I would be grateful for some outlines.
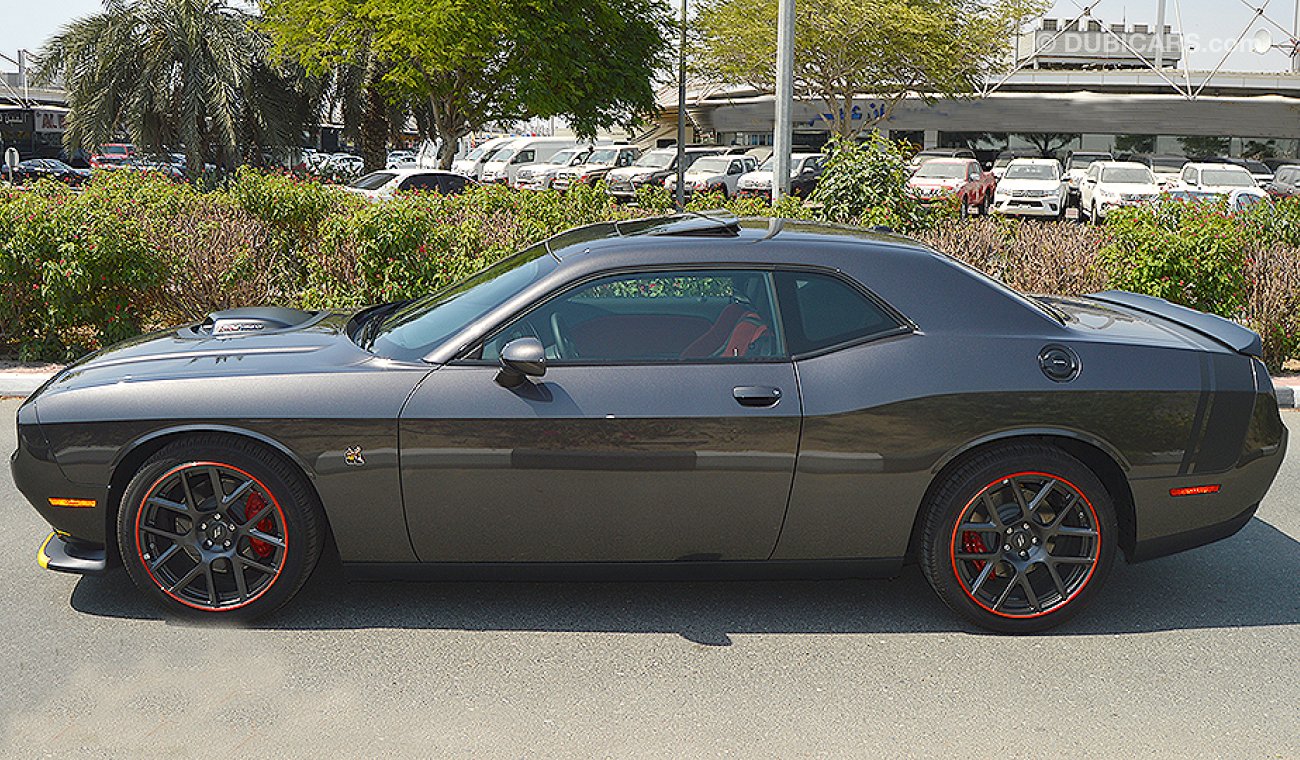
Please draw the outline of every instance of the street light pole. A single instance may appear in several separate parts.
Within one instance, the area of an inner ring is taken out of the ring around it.
[[[790,191],[792,126],[793,76],[795,9],[795,0],[778,0],[777,55],[777,71],[775,101],[774,143],[772,185],[772,203],[776,202]]]
[[[679,44],[677,138],[675,201],[677,212],[684,211],[685,201],[684,183],[685,165],[686,113],[686,78],[687,6],[687,0],[682,0],[681,11],[680,39]]]

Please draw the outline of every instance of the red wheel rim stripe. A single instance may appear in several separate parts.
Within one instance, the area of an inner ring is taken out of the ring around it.
[[[137,552],[141,565],[154,583],[156,587],[169,597],[188,607],[206,612],[226,612],[244,607],[258,599],[274,586],[283,569],[285,562],[283,557],[276,569],[275,573],[261,591],[240,603],[224,607],[211,607],[195,604],[169,591],[153,574],[145,558],[140,539],[140,523],[145,505],[154,492],[161,484],[179,471],[193,467],[212,466],[226,468],[247,477],[266,494],[279,515],[283,534],[283,553],[287,559],[289,543],[287,525],[283,512],[273,492],[257,478],[241,469],[225,463],[210,461],[196,461],[179,465],[167,471],[152,484],[141,501],[136,513],[134,535]]]
[[[950,543],[950,556],[953,573],[963,591],[971,601],[984,610],[1000,617],[1011,619],[1032,619],[1053,613],[1065,607],[1077,597],[1087,586],[1094,574],[1101,557],[1102,531],[1095,509],[1083,490],[1067,479],[1050,473],[1035,471],[1025,471],[999,477],[980,488],[972,499],[968,501],[956,518]],[[1073,490],[1087,506],[1092,517],[1092,523],[1096,531],[1096,557],[1089,567],[1088,573],[1081,584],[1066,598],[1050,609],[1029,614],[1011,614],[997,611],[980,601],[968,588],[958,569],[956,556],[958,528],[974,503],[987,490],[1003,481],[1012,480],[1020,477],[1043,477],[1059,481]]]

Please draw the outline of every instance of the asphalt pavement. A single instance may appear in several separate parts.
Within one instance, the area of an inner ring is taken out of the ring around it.
[[[1014,638],[979,633],[960,622],[938,602],[914,567],[890,581],[558,584],[344,582],[336,568],[325,566],[291,605],[253,628],[216,627],[164,620],[119,570],[96,579],[40,571],[34,553],[48,529],[0,471],[0,757],[118,758],[259,757],[643,757],[1300,758],[1300,445],[1295,445],[1258,517],[1231,540],[1134,567],[1120,564],[1091,609],[1050,635]],[[0,422],[0,453],[14,450],[14,425]],[[1287,412],[1293,442],[1300,442],[1300,412]],[[0,401],[0,420],[13,420],[17,401]]]

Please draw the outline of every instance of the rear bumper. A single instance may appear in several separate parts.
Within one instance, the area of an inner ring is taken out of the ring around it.
[[[1129,481],[1136,506],[1136,541],[1128,559],[1136,562],[1174,554],[1232,536],[1249,523],[1272,484],[1284,458],[1288,436],[1286,428],[1282,427],[1280,442],[1227,472]],[[1218,484],[1219,492],[1199,495],[1171,496],[1171,489]]]

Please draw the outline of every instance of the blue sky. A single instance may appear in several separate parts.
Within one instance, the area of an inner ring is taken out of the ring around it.
[[[1177,30],[1176,3],[1181,5],[1184,32],[1198,34],[1202,48],[1191,54],[1190,61],[1194,68],[1211,69],[1217,64],[1224,50],[1254,15],[1241,0],[1168,0],[1168,23]],[[73,18],[97,11],[101,6],[100,0],[2,0],[8,7],[0,18],[0,52],[13,57],[18,48],[38,49],[45,39]],[[1108,24],[1122,22],[1155,24],[1156,0],[1099,0],[1094,14]],[[1247,52],[1232,53],[1225,70],[1279,70],[1289,67],[1285,54],[1276,51],[1262,56]],[[1248,0],[1253,4],[1268,3],[1267,14],[1286,28],[1291,26],[1296,0]],[[1094,0],[1059,0],[1050,15],[1063,19],[1073,17],[1080,7]],[[1281,41],[1282,34],[1273,28],[1275,40]]]

